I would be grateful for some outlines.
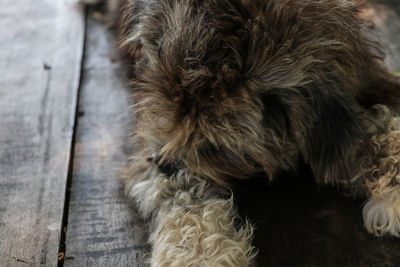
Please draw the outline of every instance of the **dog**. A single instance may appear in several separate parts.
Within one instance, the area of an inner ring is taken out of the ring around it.
[[[354,195],[366,197],[367,201],[363,209],[363,217],[366,230],[378,236],[389,235],[398,237],[400,233],[400,126],[395,117],[400,101],[400,81],[384,66],[382,48],[367,37],[366,22],[359,18],[356,3],[344,0],[126,0],[123,4],[113,2],[112,18],[119,12],[117,6],[122,5],[120,20],[120,44],[133,66],[132,86],[136,123],[134,136],[136,147],[123,175],[127,195],[134,200],[144,218],[151,220],[151,234],[149,238],[152,248],[149,261],[152,266],[248,266],[254,263],[257,251],[252,245],[253,229],[251,222],[240,219],[234,206],[230,183],[236,179],[245,179],[263,171],[271,181],[279,170],[295,170],[300,158],[309,165],[318,183],[338,185]]]

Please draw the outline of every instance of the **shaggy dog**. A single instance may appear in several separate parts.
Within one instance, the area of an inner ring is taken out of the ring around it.
[[[368,198],[363,210],[363,216],[366,229],[376,235],[400,236],[400,128],[393,117],[393,111],[400,102],[400,83],[384,66],[380,46],[368,39],[363,22],[358,19],[357,9],[352,2],[344,0],[129,0],[124,3],[120,22],[121,34],[120,43],[135,64],[132,84],[136,119],[136,149],[124,173],[127,195],[135,200],[143,216],[152,220],[150,240],[152,247],[150,261],[152,266],[247,266],[253,263],[257,251],[252,245],[252,225],[239,220],[228,185],[232,179],[243,179],[264,171],[271,181],[279,170],[295,169],[300,158],[310,165],[317,182],[324,184],[337,184],[353,193]]]

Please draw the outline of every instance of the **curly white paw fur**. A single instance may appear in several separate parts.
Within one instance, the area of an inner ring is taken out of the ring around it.
[[[164,266],[175,267],[187,266],[198,267],[238,267],[246,267],[253,263],[257,252],[252,245],[253,227],[247,222],[238,226],[238,215],[234,207],[232,198],[222,197],[224,190],[203,180],[198,180],[182,171],[172,177],[167,178],[155,165],[148,162],[141,162],[145,170],[138,172],[134,179],[128,179],[126,189],[129,196],[135,200],[143,217],[152,218],[151,233],[149,240],[152,245],[152,252],[149,261],[150,265],[156,267]]]
[[[168,209],[161,210],[157,217],[157,226],[150,238],[153,248],[151,260],[151,266],[172,266],[177,267],[186,266],[201,267],[205,266],[220,267],[245,267],[250,266],[257,252],[251,244],[253,229],[251,225],[247,223],[238,229],[235,226],[235,212],[233,208],[232,199],[208,199],[201,203],[196,204],[191,201],[190,196],[184,197],[192,203],[187,206],[182,206],[176,205]]]
[[[377,196],[374,196],[370,198],[364,207],[363,212],[364,223],[366,228],[368,232],[372,233],[378,236],[389,235],[393,236],[400,237],[400,186],[390,190]]]

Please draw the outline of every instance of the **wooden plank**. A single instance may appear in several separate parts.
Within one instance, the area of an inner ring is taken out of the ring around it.
[[[83,9],[77,0],[52,1],[48,0],[36,0],[26,1],[2,0],[0,12],[0,67],[1,71],[0,86],[0,235],[0,266],[56,266],[64,206],[64,201],[75,115],[84,37],[84,20]]]
[[[124,198],[123,189],[117,178],[123,164],[129,156],[129,145],[126,141],[131,132],[132,115],[129,105],[129,91],[126,86],[124,69],[119,62],[112,62],[117,54],[113,45],[115,41],[114,36],[102,25],[89,16],[82,89],[80,94],[79,111],[82,115],[79,119],[77,130],[76,142],[67,230],[66,254],[64,266],[142,266],[143,257],[149,248],[146,244],[147,236],[145,225],[128,205],[128,201]]]

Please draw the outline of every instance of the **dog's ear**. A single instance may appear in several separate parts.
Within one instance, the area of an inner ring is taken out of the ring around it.
[[[328,83],[321,81],[315,81],[306,87],[292,88],[273,88],[264,93],[261,97],[264,107],[264,127],[274,136],[268,136],[266,145],[272,149],[285,145],[290,148],[288,144],[293,143],[297,145],[306,162],[311,166],[316,179],[323,183],[339,183],[348,180],[351,174],[349,163],[354,161],[355,153],[359,153],[360,143],[365,141],[367,133],[365,132],[362,119],[364,115],[360,106],[353,98],[345,95]],[[284,159],[285,155],[275,153],[276,159]],[[284,151],[290,152],[285,147]]]
[[[351,98],[344,95],[325,84],[314,87],[308,91],[313,93],[310,96],[312,100],[312,109],[314,117],[312,126],[308,129],[305,141],[303,154],[310,165],[312,169],[316,179],[324,183],[336,184],[349,179],[351,174],[349,163],[352,162],[358,152],[360,145],[367,139],[367,134],[362,124],[362,118],[363,114],[358,104]]]

